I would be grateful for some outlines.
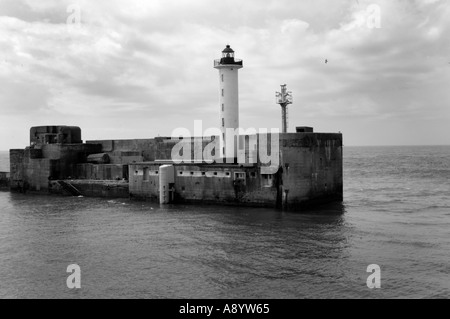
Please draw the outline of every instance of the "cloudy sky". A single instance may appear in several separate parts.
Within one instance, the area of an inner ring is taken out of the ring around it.
[[[244,67],[239,73],[241,127],[281,127],[280,107],[276,105],[274,96],[280,84],[287,84],[295,99],[289,110],[290,130],[300,125],[314,126],[317,132],[343,132],[345,145],[399,145],[450,144],[450,2],[446,0],[370,0],[325,1],[311,0],[226,0],[98,0],[94,1],[28,0],[0,0],[0,149],[22,148],[29,144],[29,127],[40,125],[76,125],[83,129],[83,139],[143,138],[157,136],[169,136],[175,127],[185,127],[193,130],[193,120],[203,120],[204,127],[219,126],[218,85],[218,71],[213,68],[213,60],[220,57],[221,50],[229,43],[236,52],[236,57],[244,59]]]

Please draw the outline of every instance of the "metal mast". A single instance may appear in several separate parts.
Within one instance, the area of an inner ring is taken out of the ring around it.
[[[280,105],[281,106],[282,114],[282,133],[287,133],[288,125],[288,119],[287,106],[292,103],[292,92],[288,91],[287,92],[286,83],[285,85],[281,85],[281,92],[276,92],[276,103]]]

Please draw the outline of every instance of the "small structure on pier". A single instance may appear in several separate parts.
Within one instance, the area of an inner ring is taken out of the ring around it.
[[[281,92],[276,92],[276,103],[280,105],[281,106],[282,114],[282,133],[287,133],[288,127],[288,108],[287,108],[289,104],[292,104],[292,92],[288,91],[287,92],[286,84],[282,85],[281,86]]]

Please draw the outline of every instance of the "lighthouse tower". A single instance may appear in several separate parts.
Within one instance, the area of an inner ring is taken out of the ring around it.
[[[219,96],[220,118],[220,126],[222,134],[222,138],[224,142],[223,147],[220,153],[222,158],[231,157],[236,158],[236,146],[237,148],[236,138],[233,134],[234,144],[234,150],[227,150],[226,140],[231,138],[231,136],[227,136],[227,129],[233,129],[233,132],[239,127],[239,107],[238,84],[238,70],[243,67],[243,61],[234,58],[234,52],[229,44],[222,52],[222,58],[214,61],[214,68],[219,69]]]

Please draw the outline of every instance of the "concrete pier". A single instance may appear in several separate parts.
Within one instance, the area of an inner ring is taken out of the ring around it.
[[[11,173],[0,174],[0,185],[4,188],[10,187],[12,191],[29,192],[38,192],[73,196],[135,198],[167,203],[185,203],[189,202],[231,205],[275,207],[288,210],[300,210],[305,206],[343,200],[343,182],[342,133],[315,133],[311,130],[294,133],[279,134],[277,146],[279,153],[275,164],[268,164],[261,162],[261,158],[254,156],[262,150],[264,154],[272,153],[272,143],[267,144],[268,139],[258,134],[247,139],[258,142],[254,145],[246,142],[239,151],[244,155],[244,162],[228,164],[219,162],[209,163],[196,161],[176,163],[171,160],[172,149],[179,142],[163,137],[141,140],[115,140],[80,142],[81,130],[73,127],[64,127],[53,126],[46,128],[32,128],[33,135],[30,141],[31,146],[24,149],[10,151],[10,161]],[[166,180],[163,173],[165,165],[169,165],[174,175]],[[192,144],[191,151],[194,152],[197,138],[185,141]],[[204,149],[210,141],[202,139],[200,144]],[[60,137],[52,137],[54,133],[47,132],[62,132]],[[73,130],[71,139],[64,137]],[[241,136],[243,140],[247,140],[246,136]]]

